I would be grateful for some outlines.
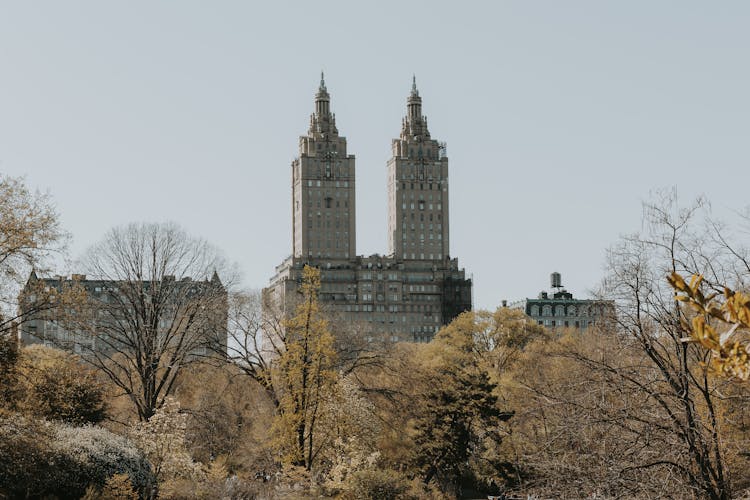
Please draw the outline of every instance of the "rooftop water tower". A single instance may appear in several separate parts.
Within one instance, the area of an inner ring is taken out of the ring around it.
[[[561,279],[561,274],[557,272],[554,272],[550,274],[551,288],[560,290],[558,289],[562,288]]]

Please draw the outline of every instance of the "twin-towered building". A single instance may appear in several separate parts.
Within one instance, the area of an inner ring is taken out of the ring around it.
[[[431,138],[415,81],[407,101],[407,115],[403,118],[400,136],[392,142],[392,156],[388,162],[388,254],[365,257],[356,255],[356,178],[355,156],[348,153],[345,137],[339,135],[323,76],[315,98],[315,108],[307,135],[299,138],[299,155],[292,163],[292,255],[278,266],[269,286],[264,291],[266,301],[274,302],[284,314],[291,308],[304,264],[321,269],[321,301],[331,312],[339,314],[346,320],[368,325],[372,332],[389,333],[394,340],[429,341],[440,327],[471,307],[472,284],[449,251],[448,159],[445,153],[445,145]]]

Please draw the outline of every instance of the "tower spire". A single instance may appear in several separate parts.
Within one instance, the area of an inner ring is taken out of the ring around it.
[[[402,135],[410,137],[418,136],[429,139],[429,133],[427,129],[426,120],[422,113],[422,101],[417,88],[415,75],[413,75],[411,92],[407,100],[407,113],[405,125],[403,129]]]
[[[327,90],[324,77],[324,73],[322,70],[319,87],[315,95],[315,111],[311,118],[310,133],[316,132],[323,133],[338,134],[335,123],[335,117],[330,110],[330,96]]]

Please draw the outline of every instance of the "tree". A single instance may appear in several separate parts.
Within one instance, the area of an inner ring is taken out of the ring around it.
[[[461,350],[466,355],[472,357],[475,363],[481,362],[491,375],[496,377],[509,368],[528,344],[532,341],[549,338],[549,332],[527,316],[521,310],[500,307],[493,312],[483,310],[466,312],[460,315],[440,331],[445,342]]]
[[[140,420],[148,420],[172,392],[176,380],[184,367],[200,359],[211,349],[221,351],[226,349],[226,309],[227,293],[216,272],[226,268],[217,250],[203,240],[192,238],[174,224],[132,224],[111,230],[103,241],[89,250],[83,261],[87,272],[101,282],[102,289],[98,295],[90,294],[86,305],[69,315],[67,321],[69,328],[83,330],[94,336],[97,342],[89,349],[84,358],[104,373],[132,401]]]
[[[569,497],[592,496],[644,498],[679,497],[729,498],[748,483],[746,455],[749,448],[746,414],[750,400],[745,384],[732,384],[715,369],[712,355],[696,342],[685,342],[692,330],[714,341],[732,325],[720,326],[717,317],[705,317],[705,324],[717,329],[695,328],[696,318],[711,310],[709,305],[701,312],[686,306],[701,287],[704,299],[719,291],[713,306],[718,309],[729,299],[720,283],[743,289],[748,276],[746,252],[729,245],[728,233],[711,219],[702,202],[681,209],[672,196],[644,206],[644,231],[625,237],[608,252],[608,271],[602,294],[617,301],[616,326],[529,343],[498,382],[501,397],[514,416],[508,423],[508,434],[501,449],[502,456],[516,464],[517,477],[511,486],[528,495]],[[704,284],[682,282],[677,287],[688,301],[677,301],[665,277],[678,275],[705,274]]]
[[[203,479],[203,472],[198,464],[194,462],[187,451],[185,443],[187,423],[187,415],[180,412],[180,403],[169,396],[165,402],[148,421],[136,423],[129,431],[129,437],[148,458],[152,465],[154,474],[162,487],[169,489],[171,483],[182,478],[197,480]]]
[[[30,191],[21,179],[0,174],[0,334],[8,334],[15,325],[24,321],[26,317],[50,306],[50,301],[45,297],[44,290],[40,289],[33,309],[18,309],[17,304],[18,291],[33,269],[44,270],[50,263],[52,257],[64,252],[67,235],[60,226],[58,214],[48,194]]]
[[[490,378],[489,369],[505,356],[497,355],[504,345],[513,345],[505,320],[509,313],[500,310],[494,316],[486,312],[465,312],[438,333],[435,339],[421,353],[423,388],[419,397],[419,410],[413,419],[415,459],[426,484],[435,479],[443,491],[460,491],[460,480],[473,476],[472,480],[479,476],[488,483],[502,475],[502,464],[487,460],[501,440],[500,424],[513,415],[499,407],[495,384]],[[530,330],[539,331],[538,326],[530,324]],[[531,335],[520,328],[524,338]],[[523,319],[519,317],[515,319],[523,325]],[[526,341],[519,337],[519,344]]]
[[[275,363],[273,380],[280,393],[277,416],[274,423],[274,429],[283,462],[311,471],[322,445],[316,439],[320,431],[317,427],[321,416],[323,399],[332,389],[338,376],[335,370],[335,353],[333,349],[333,338],[329,331],[327,322],[320,313],[318,302],[318,293],[320,286],[320,271],[305,265],[300,291],[303,299],[292,317],[284,321],[284,351]]]
[[[283,319],[270,305],[263,310],[261,294],[244,291],[238,291],[229,295],[227,360],[233,367],[237,367],[248,377],[259,384],[263,389],[275,408],[279,407],[279,398],[272,379],[272,365],[285,351],[285,335],[283,327]]]
[[[351,397],[355,399],[352,384],[361,385],[357,377],[360,372],[381,369],[391,345],[378,339],[370,343],[360,325],[348,323],[321,309],[318,299],[320,280],[319,270],[307,267],[304,271],[298,301],[293,315],[287,318],[276,310],[275,304],[263,303],[265,298],[255,293],[240,292],[230,295],[228,359],[246,375],[262,387],[276,411],[275,428],[276,444],[282,452],[285,462],[309,470],[315,465],[325,461],[325,467],[331,467],[331,458],[338,438],[346,439],[340,431],[342,427],[329,425],[336,412],[341,416],[344,409],[330,404],[334,400]],[[341,376],[349,378],[342,386]]]
[[[208,463],[222,456],[227,458],[226,464],[233,473],[254,474],[261,471],[273,470],[273,455],[268,438],[275,409],[257,383],[244,375],[236,365],[215,365],[208,363],[202,363],[190,367],[176,385],[174,395],[180,402],[182,411],[189,416],[186,434],[186,443],[191,454],[197,460]]]
[[[720,387],[708,368],[710,358],[699,346],[681,341],[690,334],[685,327],[689,321],[665,279],[667,275],[695,273],[698,268],[708,267],[717,282],[732,272],[733,264],[726,259],[726,247],[721,244],[716,245],[715,232],[705,230],[718,226],[701,224],[704,203],[700,200],[687,208],[678,207],[675,196],[669,194],[663,200],[645,205],[646,232],[625,238],[608,252],[608,274],[605,293],[617,301],[617,334],[627,349],[637,349],[642,355],[637,369],[605,363],[591,355],[580,355],[577,360],[596,372],[609,374],[612,387],[623,384],[645,401],[654,402],[648,413],[628,411],[621,412],[619,420],[627,429],[636,424],[638,431],[631,434],[640,439],[656,436],[667,445],[660,456],[643,455],[628,468],[648,470],[652,473],[677,476],[694,491],[709,498],[724,499],[732,497],[732,488],[721,439],[721,422],[716,408],[721,398]]]
[[[5,335],[0,335],[0,405],[9,408],[14,408],[18,392],[17,381],[17,365],[19,354],[19,346],[17,340]]]
[[[256,292],[250,291],[237,291],[229,295],[227,360],[238,367],[251,379],[257,382],[264,390],[274,406],[279,407],[279,396],[272,377],[274,363],[285,354],[288,337],[285,326],[286,314],[278,310],[278,306]],[[324,308],[318,303],[316,307],[321,317],[326,319],[328,329],[333,337],[333,348],[335,352],[335,369],[343,376],[351,376],[357,377],[360,371],[376,368],[382,368],[392,351],[393,345],[386,335],[373,333],[368,325],[351,321]],[[300,292],[297,307],[305,300]]]
[[[688,284],[677,272],[667,277],[670,284],[676,293],[676,299],[689,305],[695,314],[692,318],[690,324],[684,324],[683,328],[690,333],[690,338],[682,339],[686,342],[695,342],[710,351],[712,365],[720,374],[746,381],[750,378],[750,356],[747,349],[747,344],[737,339],[741,334],[750,331],[750,295],[724,286],[723,301],[717,291],[706,296],[702,290],[703,276],[694,274]],[[724,327],[725,331],[721,333],[718,328]]]
[[[454,366],[441,366],[433,372],[434,381],[421,399],[422,409],[414,424],[417,465],[422,469],[423,479],[426,484],[435,478],[444,490],[457,488],[460,479],[469,472],[467,465],[473,454],[481,446],[484,433],[498,432],[492,428],[511,416],[502,412],[497,405],[497,397],[493,395],[494,385],[490,381],[486,372],[482,371],[458,369]]]
[[[377,416],[375,406],[364,395],[352,376],[340,378],[323,402],[318,437],[321,447],[319,459],[322,463],[318,470],[325,479],[325,486],[334,491],[347,488],[352,474],[374,468],[380,456],[377,445],[382,429],[381,423]]]
[[[57,420],[76,425],[99,423],[106,417],[106,388],[95,373],[83,366],[81,361],[77,356],[52,348],[39,345],[33,345],[23,349],[17,364],[17,378],[18,382],[16,406],[21,412],[43,418]]]

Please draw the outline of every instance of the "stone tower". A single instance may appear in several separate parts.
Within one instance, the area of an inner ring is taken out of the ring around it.
[[[388,163],[388,236],[389,254],[402,260],[444,260],[449,254],[448,159],[445,154],[445,146],[430,137],[426,117],[422,115],[422,103],[414,78],[411,92],[407,100],[407,114],[403,120],[400,138],[392,140],[392,156]]]
[[[421,108],[421,99],[414,82],[400,136],[392,142],[392,157],[388,163],[389,209],[389,255],[357,256],[355,248],[355,158],[346,152],[346,140],[338,135],[334,116],[330,111],[330,99],[322,76],[308,133],[299,140],[299,156],[292,162],[293,254],[279,264],[263,293],[264,314],[269,318],[282,318],[292,314],[299,298],[298,288],[305,265],[317,267],[321,273],[319,300],[323,309],[369,341],[381,337],[396,341],[428,342],[441,327],[472,307],[472,282],[455,258],[449,258],[448,219],[448,163],[444,146],[431,138]]]
[[[310,125],[307,135],[299,138],[299,155],[292,163],[293,256],[304,258],[351,258],[356,255],[355,202],[355,157],[347,154],[346,138],[339,136],[335,121],[335,116],[330,110],[330,98],[322,72],[320,85],[315,96],[315,110],[310,119]]]

